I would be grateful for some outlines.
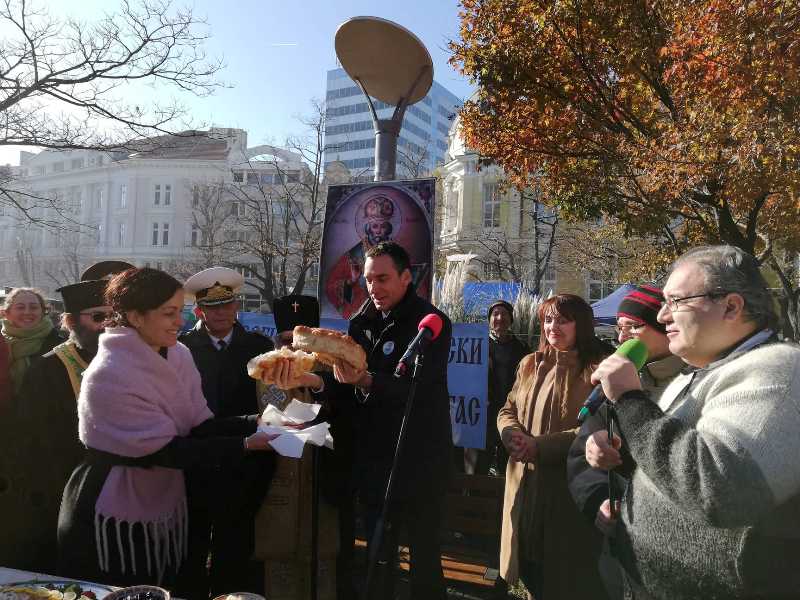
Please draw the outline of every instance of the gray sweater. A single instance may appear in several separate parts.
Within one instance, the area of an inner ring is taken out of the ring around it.
[[[640,392],[627,392],[617,404],[621,430],[637,466],[623,506],[618,554],[630,577],[639,582],[652,597],[665,599],[800,598],[800,347],[775,342],[747,351],[736,351],[705,368],[676,377],[656,405]]]

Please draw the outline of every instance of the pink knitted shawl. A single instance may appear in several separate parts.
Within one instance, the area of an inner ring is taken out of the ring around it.
[[[88,447],[127,457],[142,457],[155,453],[177,436],[186,436],[193,427],[212,417],[202,393],[200,377],[189,350],[180,343],[169,349],[166,360],[151,348],[132,327],[109,328],[100,338],[98,353],[84,373],[78,404],[80,440]],[[183,474],[180,470],[162,467],[149,468],[113,466],[95,504],[98,551],[101,568],[107,568],[108,558],[105,521],[113,517],[117,522],[140,523],[153,535],[156,551],[163,545],[156,540],[166,537],[168,563],[170,540],[174,541],[175,560],[179,563],[185,541],[185,490]],[[161,573],[164,565],[163,556],[155,560]]]

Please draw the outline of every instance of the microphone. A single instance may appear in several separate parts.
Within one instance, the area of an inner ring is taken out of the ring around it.
[[[648,351],[646,345],[637,338],[627,340],[616,350],[615,354],[628,359],[634,363],[637,371],[641,370],[645,363],[648,357]],[[578,415],[578,424],[582,424],[590,415],[594,415],[598,409],[606,399],[602,389],[602,385],[597,385],[586,399],[581,408]]]
[[[443,326],[443,321],[441,317],[435,313],[431,313],[422,318],[418,326],[419,332],[409,345],[403,356],[402,356],[395,369],[394,376],[398,378],[404,376],[417,355],[425,349],[430,342],[438,338]]]

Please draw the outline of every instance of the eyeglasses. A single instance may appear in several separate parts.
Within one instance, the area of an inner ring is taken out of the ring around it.
[[[101,323],[105,321],[111,317],[111,313],[101,312],[79,312],[80,315],[90,316],[91,320],[95,323]]]
[[[727,295],[730,292],[724,291],[716,291],[714,292],[709,292],[682,297],[674,298],[676,297],[669,297],[665,299],[665,306],[672,312],[677,311],[682,303],[692,299],[708,297],[712,299],[716,298],[720,298]]]
[[[645,325],[643,322],[642,324],[632,325],[616,325],[614,329],[618,334],[623,332],[633,334],[638,334],[644,329]]]

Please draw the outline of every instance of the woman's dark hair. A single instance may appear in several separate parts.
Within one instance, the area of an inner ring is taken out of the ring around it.
[[[576,349],[583,368],[596,364],[611,352],[594,334],[594,316],[590,305],[579,296],[571,294],[560,294],[543,301],[538,310],[541,331],[538,351],[543,351],[550,346],[544,331],[544,322],[547,315],[554,312],[567,320],[576,322]]]
[[[169,300],[177,291],[183,287],[181,283],[170,275],[162,271],[146,267],[144,268],[132,268],[116,275],[109,282],[105,292],[105,300],[107,305],[111,306],[115,314],[112,325],[128,325],[126,314],[130,310],[143,313],[157,308]]]

